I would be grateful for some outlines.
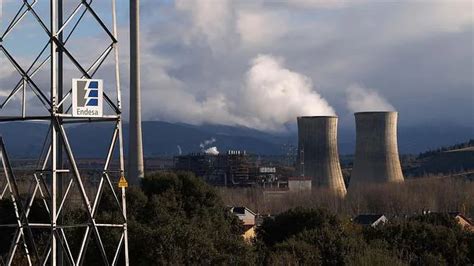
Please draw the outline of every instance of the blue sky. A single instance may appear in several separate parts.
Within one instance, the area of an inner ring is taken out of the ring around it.
[[[289,0],[285,1],[243,0],[180,0],[174,1],[142,0],[142,59],[143,115],[146,120],[161,120],[196,124],[211,123],[246,126],[269,131],[281,131],[299,115],[314,115],[337,114],[343,127],[353,125],[353,111],[382,110],[394,109],[400,112],[401,125],[426,124],[441,124],[447,121],[459,124],[474,124],[473,2],[468,0],[440,1],[386,1],[364,0],[345,1],[325,0]],[[94,48],[106,46],[102,32],[91,30],[93,23],[78,31],[77,40],[71,40],[72,50],[87,62]],[[122,83],[127,101],[128,76],[127,9],[126,1],[118,1],[122,69]],[[18,55],[28,58],[28,43],[42,38],[34,36],[33,26],[25,26],[24,33],[30,37],[17,37],[8,45],[15,45]],[[8,68],[0,67],[0,90],[8,87],[13,76]],[[96,1],[97,8],[108,22],[109,1]],[[105,80],[112,78],[105,70],[102,74]],[[86,40],[87,45],[81,45],[81,38]]]

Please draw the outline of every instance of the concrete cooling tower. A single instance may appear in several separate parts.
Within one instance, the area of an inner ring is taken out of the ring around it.
[[[312,187],[324,187],[328,188],[340,196],[345,196],[346,190],[340,165],[337,144],[337,124],[338,118],[334,116],[306,116],[297,118],[298,126],[298,162],[300,162],[300,175],[311,177],[312,181]]]
[[[355,113],[356,125],[356,150],[353,168],[350,183],[350,187],[356,186],[361,184],[374,183],[397,182],[403,182],[404,179],[399,158],[397,142],[397,126],[398,112],[361,112]]]

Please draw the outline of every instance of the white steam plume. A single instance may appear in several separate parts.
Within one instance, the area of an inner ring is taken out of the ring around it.
[[[395,111],[395,109],[387,100],[382,97],[374,90],[368,89],[356,84],[354,84],[347,88],[346,92],[347,102],[348,109],[353,112],[376,111]]]
[[[214,138],[210,138],[212,139],[206,140],[199,145],[201,149],[203,149],[207,146],[217,141],[216,140],[215,138]]]
[[[313,84],[310,78],[306,76],[288,69],[284,67],[284,60],[270,55],[259,55],[251,61],[251,66],[246,75],[246,82],[241,92],[241,101],[240,110],[245,110],[245,113],[241,115],[249,126],[260,129],[280,130],[284,124],[291,121],[295,121],[297,116],[335,115],[335,111],[313,88]]]
[[[218,149],[216,148],[218,147],[211,147],[209,148],[204,151],[206,153],[204,154],[214,155],[218,155],[219,153]]]
[[[318,116],[335,115],[335,111],[328,103],[315,89],[312,81],[309,77],[289,69],[284,64],[284,59],[270,55],[259,55],[250,60],[250,65],[243,77],[243,81],[241,85],[232,89],[228,87],[217,90],[209,90],[209,94],[204,97],[197,97],[181,83],[171,82],[168,87],[163,85],[163,90],[159,90],[159,97],[168,99],[159,105],[160,109],[154,112],[160,115],[154,118],[195,124],[212,123],[210,124],[238,125],[268,131],[284,131],[287,123],[296,121],[296,116]],[[158,96],[151,94],[144,97],[144,101],[149,101],[150,105]],[[157,76],[156,71],[148,75]]]

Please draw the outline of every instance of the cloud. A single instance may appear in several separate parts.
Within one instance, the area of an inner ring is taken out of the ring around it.
[[[279,13],[273,12],[273,13],[260,10],[255,10],[251,11],[247,10],[243,10],[238,13],[236,24],[236,29],[240,37],[243,44],[247,46],[252,46],[271,45],[276,41],[287,33],[287,24],[285,16],[279,16]]]
[[[225,52],[229,49],[240,49],[239,44],[247,48],[253,48],[265,45],[272,45],[274,41],[285,35],[287,31],[287,23],[286,19],[288,15],[272,10],[265,10],[262,2],[258,1],[247,3],[241,3],[234,1],[224,0],[220,1],[208,0],[177,0],[175,3],[176,10],[191,17],[188,30],[182,33],[185,41],[189,45],[194,45],[195,42],[205,41],[215,53],[221,53]]]
[[[348,115],[346,88],[357,81],[377,89],[377,94],[386,96],[401,111],[408,114],[403,122],[415,123],[447,119],[465,122],[467,114],[472,113],[474,82],[472,78],[473,64],[472,38],[474,29],[471,1],[383,1],[379,3],[365,0],[344,1],[330,0],[298,0],[278,1],[266,0],[244,1],[216,0],[186,0],[166,1],[144,0],[142,4],[142,77],[143,119],[148,120],[161,120],[196,124],[209,123],[240,125],[266,130],[281,130],[298,115],[332,113],[337,110],[340,117]],[[124,113],[126,117],[128,105],[128,74],[127,3],[119,4],[119,27]],[[100,34],[85,27],[81,32],[79,40],[93,45],[75,45],[71,49],[87,66],[93,53],[90,49],[101,48],[95,40]],[[7,88],[18,79],[5,64],[0,64],[0,88]],[[28,46],[30,42],[15,38],[11,44],[20,47]],[[26,30],[33,40],[38,36],[44,39],[44,32]],[[38,75],[42,86],[47,91],[49,76]],[[113,71],[108,75],[101,71],[99,77],[113,82]],[[99,2],[100,14],[106,14],[107,3]],[[446,103],[452,107],[447,110],[440,110]],[[68,74],[66,80],[78,75]],[[107,61],[105,67],[111,67]]]
[[[187,43],[191,43],[193,39],[198,39],[202,36],[213,48],[220,48],[225,41],[230,29],[230,24],[232,21],[233,16],[230,1],[228,0],[221,0],[217,1],[211,0],[175,0],[175,6],[177,11],[183,11],[188,13],[191,17],[191,26],[190,30],[187,34],[186,39]]]
[[[346,92],[347,94],[347,106],[350,111],[354,112],[377,111],[395,111],[395,108],[386,100],[379,95],[376,91],[362,87],[362,86],[354,84],[347,88]]]
[[[354,3],[358,2],[362,2],[359,0],[353,0],[349,1],[339,0],[287,0],[287,4],[291,6],[293,6],[301,8],[342,8]]]
[[[382,20],[380,26],[384,28],[380,32],[379,40],[384,42],[393,43],[405,42],[409,40],[426,38],[433,35],[446,32],[451,33],[462,32],[470,27],[474,26],[473,12],[473,1],[456,0],[458,1],[434,1],[430,2],[420,1],[416,1],[410,4],[399,4],[393,6],[394,12],[384,12],[387,13],[386,19]]]

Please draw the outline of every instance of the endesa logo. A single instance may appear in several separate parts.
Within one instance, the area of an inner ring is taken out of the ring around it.
[[[72,98],[73,104],[72,108],[73,116],[80,117],[101,117],[103,114],[103,81],[96,79],[73,79],[72,90]]]

